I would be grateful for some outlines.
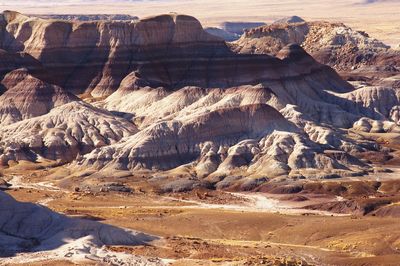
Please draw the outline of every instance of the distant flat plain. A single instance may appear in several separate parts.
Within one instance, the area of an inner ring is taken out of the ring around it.
[[[325,20],[342,22],[358,30],[363,30],[367,32],[373,37],[377,38],[394,47],[398,47],[400,43],[400,0],[338,0],[334,1],[326,0],[250,0],[222,0],[218,1],[212,0],[145,0],[141,1],[129,0],[68,0],[55,2],[39,0],[0,0],[0,10],[15,10],[23,13],[36,14],[69,14],[74,13],[84,14],[105,13],[109,14],[118,13],[134,15],[144,17],[164,13],[174,12],[186,14],[198,17],[204,26],[215,26],[224,21],[262,21],[267,23],[286,16],[297,15],[309,20]]]

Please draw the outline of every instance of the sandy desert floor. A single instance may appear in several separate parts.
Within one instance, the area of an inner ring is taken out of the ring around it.
[[[221,1],[204,0],[200,1],[187,0],[127,1],[104,1],[100,0],[90,1],[85,0],[73,1],[61,1],[57,2],[24,0],[18,1],[4,1],[0,2],[0,9],[10,9],[29,14],[37,14],[100,13],[119,13],[135,15],[141,17],[162,13],[177,12],[192,15],[201,20],[204,26],[214,26],[225,21],[257,21],[270,22],[285,16],[297,15],[309,20],[323,20],[343,22],[356,29],[366,31],[372,36],[385,42],[393,47],[397,47],[400,43],[400,2],[395,0],[389,1],[375,1],[353,0],[324,1],[307,0],[303,1],[289,0],[280,1],[276,0],[266,1],[261,0],[247,1],[239,0],[229,1],[225,0]]]
[[[366,216],[317,210],[304,209],[305,204],[327,204],[331,202],[341,202],[341,198],[321,194],[303,193],[302,196],[308,198],[307,203],[296,200],[292,197],[262,193],[252,194],[231,193],[202,190],[184,193],[159,195],[149,192],[117,193],[94,193],[72,192],[57,189],[49,183],[44,182],[38,184],[33,181],[26,183],[27,178],[17,178],[9,181],[14,186],[7,192],[18,200],[39,203],[68,216],[94,220],[120,227],[133,229],[162,237],[150,245],[131,247],[121,246],[107,247],[110,251],[127,253],[141,256],[162,258],[174,265],[396,265],[400,259],[400,225],[397,217],[382,217],[371,215]],[[43,260],[28,264],[29,255],[22,255],[27,265],[55,265],[43,255]],[[57,265],[74,265],[61,257]],[[351,181],[355,188],[366,181]],[[324,183],[342,183],[341,179]],[[386,198],[396,196],[391,194],[381,196]],[[91,263],[89,259],[85,264]]]
[[[46,203],[50,208],[75,217],[83,217],[122,227],[134,229],[165,237],[154,245],[131,247],[108,247],[113,251],[124,252],[151,257],[160,257],[172,260],[172,265],[218,265],[222,263],[242,265],[266,264],[277,261],[284,261],[288,265],[297,265],[292,263],[306,262],[311,265],[395,265],[400,258],[400,244],[398,240],[400,229],[397,218],[318,215],[306,212],[296,215],[280,214],[276,210],[266,211],[215,208],[205,209],[183,203],[179,198],[188,195],[176,195],[177,200],[156,196],[136,194],[130,195],[113,194],[83,195],[34,189],[20,188],[8,192],[19,200],[43,203],[44,199],[52,199]],[[36,265],[45,265],[43,261]]]
[[[132,247],[122,246],[107,247],[108,252],[119,252],[151,258],[161,258],[172,265],[397,265],[400,260],[400,225],[398,221],[400,206],[400,169],[398,165],[400,138],[398,134],[387,135],[376,133],[368,136],[382,144],[392,148],[391,159],[382,163],[376,162],[383,168],[391,169],[391,172],[379,172],[368,176],[325,180],[306,180],[302,183],[303,191],[296,193],[278,189],[275,193],[243,193],[215,191],[203,189],[182,193],[169,193],[159,194],[144,182],[128,178],[122,178],[125,184],[134,189],[131,193],[114,192],[99,192],[81,191],[77,192],[60,188],[50,180],[46,180],[46,176],[57,168],[29,165],[17,165],[3,171],[4,178],[13,186],[6,192],[20,201],[42,204],[53,210],[72,217],[88,219],[124,228],[129,228],[161,237],[149,245]],[[44,252],[39,260],[35,254],[24,254],[16,257],[14,261],[26,265],[54,265],[54,257],[50,261]],[[73,265],[73,263],[59,257],[56,265]],[[31,258],[35,259],[35,263],[28,263]],[[91,263],[89,258],[84,264]]]

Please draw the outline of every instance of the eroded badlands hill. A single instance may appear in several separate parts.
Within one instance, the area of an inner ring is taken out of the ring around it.
[[[249,30],[237,41],[232,44],[233,49],[239,53],[264,54],[269,54],[276,55],[286,44],[295,43],[300,45],[318,61],[328,65],[339,71],[346,80],[362,83],[364,85],[399,88],[400,84],[399,78],[400,66],[400,52],[390,47],[378,40],[371,37],[366,32],[354,30],[341,23],[317,22],[296,22],[278,21],[278,23]]]
[[[248,30],[234,45],[236,50],[241,53],[272,54],[276,54],[285,46],[291,43],[295,43],[300,45],[321,63],[328,64],[338,70],[346,70],[355,69],[365,65],[374,65],[377,67],[381,67],[380,71],[393,71],[395,67],[399,67],[399,53],[389,47],[380,41],[371,37],[365,32],[354,30],[341,23],[317,22],[292,22],[283,20],[273,24]],[[387,62],[387,66],[382,62]]]
[[[3,94],[0,98],[2,110],[0,136],[1,163],[5,167],[24,160],[39,162],[44,159],[59,160],[67,165],[71,172],[78,172],[82,175],[113,173],[117,170],[128,174],[149,177],[162,173],[175,178],[189,178],[198,182],[205,180],[214,187],[227,188],[233,183],[246,183],[251,188],[276,177],[319,178],[366,174],[372,170],[372,165],[357,158],[360,153],[371,151],[387,152],[374,142],[361,137],[349,137],[346,130],[353,127],[363,131],[380,130],[384,132],[398,131],[398,111],[400,104],[400,92],[389,82],[386,88],[351,84],[345,81],[329,66],[319,63],[299,45],[292,42],[317,46],[305,32],[320,30],[316,35],[324,35],[327,29],[315,24],[296,23],[263,27],[248,31],[238,42],[235,51],[222,40],[205,32],[199,21],[190,16],[171,14],[147,18],[134,22],[108,21],[77,22],[58,20],[48,20],[25,16],[16,12],[8,11],[2,14],[0,46],[5,51],[0,54],[13,63],[1,65]],[[253,46],[253,40],[257,47],[265,47],[268,51],[245,51],[247,45]],[[388,48],[376,40],[367,43],[383,51]],[[334,43],[339,51],[352,41]]]
[[[49,84],[29,74],[27,68],[15,70],[7,74],[1,82],[6,89],[3,95],[0,96],[0,125],[4,126],[10,124],[29,118],[47,114],[52,108],[60,106],[70,102],[79,100],[80,99],[72,94],[66,92],[61,88],[57,86]]]

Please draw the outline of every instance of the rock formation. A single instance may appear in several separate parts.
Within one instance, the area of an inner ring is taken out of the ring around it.
[[[53,108],[70,102],[80,100],[72,94],[63,91],[63,89],[57,86],[46,83],[41,80],[30,75],[26,69],[17,69],[7,74],[1,83],[6,88],[6,92],[0,96],[0,125],[4,126],[10,124],[26,119],[46,114]]]
[[[400,133],[400,127],[395,123],[390,121],[378,120],[374,120],[367,118],[363,118],[354,123],[353,128],[354,129],[358,131],[366,132],[371,133]]]
[[[31,56],[25,53],[10,53],[4,50],[0,50],[0,80],[2,80],[6,74],[16,69],[24,68],[32,72],[41,70],[41,64]],[[6,89],[2,83],[0,85],[0,95],[5,92]]]
[[[235,43],[235,50],[240,53],[275,54],[288,44],[295,43],[300,45],[321,63],[328,64],[338,70],[349,70],[358,68],[364,65],[379,65],[384,68],[382,61],[397,61],[398,68],[398,59],[393,60],[400,57],[398,53],[389,49],[390,47],[379,41],[371,37],[365,32],[354,30],[341,23],[317,22],[298,22],[294,23],[287,21],[281,21],[271,25],[255,28],[248,31]],[[393,66],[393,63],[389,64]]]
[[[0,159],[3,166],[24,160],[39,162],[44,159],[70,163],[67,167],[72,171],[95,171],[99,174],[117,170],[133,174],[145,172],[148,177],[161,172],[169,176],[191,178],[188,184],[207,182],[218,188],[228,188],[232,180],[248,188],[277,177],[308,178],[322,178],[366,174],[372,167],[354,156],[365,151],[380,151],[381,147],[374,142],[360,138],[352,139],[346,133],[346,129],[373,132],[380,130],[396,132],[398,120],[399,93],[393,85],[398,81],[394,76],[387,76],[382,86],[364,85],[361,80],[345,82],[334,69],[315,60],[311,55],[316,47],[343,49],[348,43],[363,49],[389,50],[383,44],[340,24],[294,22],[280,23],[248,30],[232,48],[221,39],[206,32],[195,18],[183,15],[171,14],[146,18],[136,22],[108,21],[92,21],[86,22],[51,20],[30,17],[8,11],[3,13],[1,27],[3,56],[11,57],[16,63],[4,65],[1,83],[4,93],[1,97]],[[373,121],[387,121],[380,126]]]
[[[198,116],[193,115],[180,120],[156,123],[150,126],[122,142],[103,150],[99,149],[88,155],[88,161],[93,161],[95,165],[104,166],[108,160],[117,162],[116,167],[126,169],[133,169],[138,166],[147,168],[170,169],[197,159],[201,153],[201,147],[206,142],[214,142],[217,147],[224,145],[228,147],[244,139],[251,138],[257,138],[273,130],[295,130],[295,127],[291,126],[277,110],[265,104],[263,105],[249,105],[236,108],[226,108],[202,114]],[[125,160],[126,163],[121,163]]]
[[[136,126],[122,118],[118,118],[104,110],[96,108],[86,103],[78,101],[74,101],[60,106],[51,110],[48,114],[34,118],[28,119],[6,126],[2,126],[0,130],[0,163],[6,166],[9,160],[17,161],[24,160],[35,161],[39,158],[45,158],[53,160],[61,160],[65,162],[74,160],[78,154],[84,154],[96,148],[112,144],[127,136],[131,135],[137,132]]]
[[[166,122],[159,122],[116,144],[95,150],[84,157],[77,165],[82,165],[86,168],[92,166],[98,169],[107,168],[122,170],[147,169],[153,169],[166,170],[190,163],[195,169],[197,176],[204,177],[211,175],[225,175],[241,168],[242,175],[261,175],[271,177],[296,173],[308,174],[303,169],[313,168],[329,171],[333,169],[347,169],[348,163],[345,153],[341,156],[346,159],[337,158],[324,154],[323,150],[311,141],[298,129],[273,108],[265,104],[256,104],[254,105],[247,105],[237,108],[226,108],[199,115],[191,115]],[[365,166],[354,158],[350,165],[361,167]]]
[[[354,30],[340,23],[316,22],[296,22],[280,21],[271,25],[259,27],[248,31],[232,46],[236,52],[247,54],[269,54],[279,56],[287,48],[283,48],[292,42],[301,46],[320,63],[327,64],[340,71],[347,80],[351,81],[357,90],[342,94],[334,93],[334,97],[328,96],[324,97],[327,102],[338,105],[347,112],[376,119],[392,119],[390,115],[391,109],[398,105],[399,97],[399,83],[398,74],[400,70],[400,53],[391,49],[386,45],[379,41],[370,37],[367,33]],[[350,123],[346,123],[347,128]]]
[[[50,20],[28,17],[12,11],[3,12],[4,19],[0,48],[13,52],[22,51],[28,53],[41,62],[48,71],[48,76],[43,78],[50,83],[58,85],[70,92],[77,93],[89,92],[94,96],[108,95],[117,89],[122,79],[129,73],[135,70],[155,71],[161,81],[178,82],[193,63],[189,60],[194,57],[199,57],[205,60],[219,53],[229,51],[222,40],[203,31],[202,27],[198,21],[191,17],[180,15],[162,15],[155,17],[143,19],[137,22],[98,21],[94,22],[75,22]],[[173,60],[181,58],[182,64],[181,68],[174,76],[170,76],[168,69],[174,65]],[[209,47],[220,47],[216,49],[209,49]]]

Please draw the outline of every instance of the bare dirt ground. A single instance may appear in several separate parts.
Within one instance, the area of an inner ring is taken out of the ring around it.
[[[363,154],[364,159],[374,159],[376,171],[367,176],[322,180],[288,180],[264,186],[250,193],[215,191],[202,188],[182,193],[161,193],[154,189],[143,179],[119,177],[124,186],[131,188],[130,192],[76,190],[58,186],[64,182],[54,179],[54,172],[61,176],[65,169],[52,162],[45,162],[41,164],[21,163],[2,171],[3,178],[12,185],[6,192],[18,200],[46,205],[50,209],[70,216],[93,220],[119,227],[127,228],[162,237],[150,245],[130,247],[124,246],[105,247],[111,252],[119,252],[141,256],[162,258],[164,262],[173,265],[398,265],[400,258],[400,171],[398,166],[400,139],[398,134],[363,134],[392,150],[384,156],[377,154]],[[52,261],[43,260],[25,265],[54,265]],[[56,265],[73,265],[68,260],[60,258]],[[82,180],[78,178],[67,181],[79,184]],[[356,131],[348,134],[362,134]]]
[[[71,192],[55,189],[51,183],[25,183],[24,178],[14,178],[9,181],[14,185],[7,192],[19,200],[40,203],[45,202],[50,209],[72,216],[95,220],[121,227],[130,228],[163,237],[158,243],[148,246],[126,247],[107,247],[113,251],[166,259],[173,265],[396,265],[400,258],[400,225],[396,217],[386,217],[355,215],[338,216],[326,211],[308,211],[303,207],[308,204],[340,202],[344,199],[331,196],[319,196],[315,194],[287,195],[229,193],[213,191],[201,191],[164,195],[137,192],[129,193],[95,193]],[[52,265],[46,261],[30,265]],[[61,265],[69,265],[69,261],[60,261]]]

